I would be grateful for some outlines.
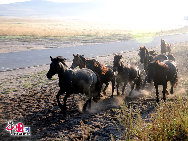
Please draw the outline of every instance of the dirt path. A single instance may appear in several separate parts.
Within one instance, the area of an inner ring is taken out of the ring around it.
[[[93,109],[88,113],[80,113],[83,101],[85,101],[86,97],[82,95],[73,95],[68,98],[67,106],[68,108],[68,115],[65,119],[62,115],[57,103],[55,96],[59,89],[58,85],[57,76],[51,82],[45,77],[49,66],[41,66],[32,68],[28,68],[28,70],[18,70],[1,73],[0,93],[0,135],[2,140],[15,140],[19,139],[26,140],[53,140],[57,139],[68,140],[73,140],[74,138],[81,139],[85,134],[85,138],[88,138],[100,140],[110,140],[112,136],[117,139],[121,139],[121,135],[114,124],[117,120],[116,115],[118,114],[118,110],[113,110],[118,108],[124,101],[134,109],[140,109],[141,114],[144,119],[148,120],[150,115],[155,109],[155,94],[150,86],[144,91],[134,93],[132,97],[120,96],[121,97],[115,96],[114,98],[110,98],[110,86],[108,89],[108,93],[107,97],[102,99],[99,103],[92,103]],[[188,90],[187,86],[188,82],[188,75],[187,71],[188,67],[187,63],[188,57],[188,43],[180,43],[173,51],[176,58],[179,72],[179,82],[178,86],[175,90],[175,94],[172,96],[168,95],[168,99],[174,98],[174,96],[182,94],[187,97],[185,90]],[[27,137],[13,137],[5,130],[8,120],[12,120],[15,122],[21,122],[25,125],[29,126],[31,130],[31,136]],[[122,53],[127,61],[142,67],[138,62],[139,58],[138,55],[138,51]],[[96,59],[108,65],[112,65],[113,55],[110,55],[105,57],[99,57]],[[129,92],[128,88],[125,92]]]

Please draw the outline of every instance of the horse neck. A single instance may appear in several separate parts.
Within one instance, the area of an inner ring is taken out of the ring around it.
[[[63,78],[66,71],[67,71],[67,67],[65,66],[60,62],[59,64],[59,68],[57,68],[58,70],[58,75],[59,79],[62,79]]]
[[[79,67],[82,68],[86,68],[87,60],[83,57],[81,58],[80,58],[82,63],[80,63]]]
[[[118,68],[118,72],[120,72],[127,68],[126,64],[125,66],[124,64],[121,60],[120,62],[117,68]]]

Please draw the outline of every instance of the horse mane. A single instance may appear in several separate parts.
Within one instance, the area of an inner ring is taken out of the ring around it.
[[[61,56],[58,56],[55,58],[54,59],[60,62],[65,66],[68,67],[65,62],[66,59]]]
[[[94,59],[89,60],[87,61],[92,61],[94,66],[96,69],[96,70],[100,71],[101,74],[105,75],[108,70],[109,70],[108,67],[105,66],[105,65]]]

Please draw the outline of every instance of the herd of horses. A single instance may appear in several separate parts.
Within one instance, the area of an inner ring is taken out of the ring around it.
[[[161,39],[161,54],[158,54],[154,51],[150,51],[144,46],[139,49],[140,62],[144,65],[144,71],[135,66],[126,65],[123,60],[124,60],[123,55],[114,55],[113,66],[106,66],[98,61],[94,59],[90,59],[83,57],[85,55],[73,54],[74,59],[70,68],[66,65],[66,59],[61,56],[54,58],[50,56],[51,60],[50,68],[47,74],[47,78],[51,79],[53,75],[58,74],[59,80],[59,84],[60,90],[56,96],[58,104],[64,115],[66,115],[66,102],[68,97],[72,94],[76,94],[80,93],[84,94],[89,98],[86,102],[83,107],[83,111],[85,111],[89,103],[89,108],[91,108],[91,100],[96,102],[100,99],[101,95],[101,90],[105,96],[106,94],[106,90],[110,82],[112,85],[112,98],[115,88],[117,91],[117,95],[120,95],[119,89],[119,85],[123,84],[122,90],[122,94],[124,94],[125,86],[129,83],[131,87],[130,96],[133,89],[139,90],[145,87],[146,82],[150,83],[153,81],[156,91],[156,102],[159,102],[159,96],[158,85],[163,85],[163,100],[166,101],[167,86],[167,82],[170,81],[171,85],[170,93],[173,94],[173,88],[176,84],[178,80],[177,74],[178,70],[175,64],[175,59],[171,52],[171,45],[169,50],[169,45],[165,43],[165,41]],[[65,94],[63,101],[64,101],[63,106],[58,98],[62,95]],[[141,71],[145,72],[145,78],[143,81],[141,75]],[[103,84],[106,86],[103,88]]]

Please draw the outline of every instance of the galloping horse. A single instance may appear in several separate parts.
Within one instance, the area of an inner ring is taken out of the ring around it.
[[[74,68],[78,66],[81,68],[87,68],[92,70],[99,75],[101,82],[101,83],[106,85],[104,89],[103,88],[103,93],[106,94],[106,92],[105,92],[108,86],[110,81],[112,82],[112,95],[113,97],[115,82],[115,77],[113,71],[113,70],[106,66],[100,63],[94,59],[87,59],[82,55],[78,55],[80,54],[75,55],[73,54],[74,57],[73,62],[71,68]]]
[[[172,48],[171,44],[166,43],[162,38],[161,40],[161,54],[164,54],[162,53],[166,54],[166,52],[171,53],[171,48]]]
[[[91,106],[91,99],[93,98],[94,101],[97,102],[100,96],[101,85],[97,76],[92,70],[88,69],[82,69],[74,70],[68,69],[67,65],[65,63],[65,58],[59,56],[55,58],[52,58],[50,55],[51,61],[50,68],[47,74],[47,78],[51,79],[53,75],[58,74],[59,80],[59,85],[60,89],[57,95],[56,96],[58,104],[58,105],[61,109],[64,115],[66,115],[66,103],[67,99],[71,94],[84,93],[88,96],[89,99],[87,101],[84,105],[83,107],[83,111],[85,111],[88,103],[89,103],[89,109]],[[59,96],[63,94],[65,93],[64,102],[64,104],[62,105],[59,100]]]
[[[146,72],[149,62],[153,61],[154,55],[157,55],[153,52],[155,51],[148,51],[146,47],[144,46],[142,46],[142,48],[141,46],[139,50],[140,62],[144,64],[144,69]]]
[[[158,56],[155,52],[154,54],[154,51],[148,51],[146,47],[144,45],[142,48],[141,46],[139,50],[140,62],[144,64],[144,70],[147,71],[148,65],[148,64],[154,60],[160,60],[158,61],[163,62],[165,60],[170,60],[174,61],[176,59],[172,56],[174,55],[168,54],[170,55],[159,54]],[[169,55],[169,59],[168,57]]]
[[[125,87],[127,84],[129,82],[131,86],[131,90],[129,94],[129,96],[134,88],[134,87],[136,83],[136,88],[137,90],[140,89],[142,79],[141,81],[141,79],[140,72],[138,68],[134,67],[131,66],[131,67],[124,65],[122,61],[122,55],[115,55],[114,58],[114,64],[113,69],[118,72],[116,80],[117,84],[116,86],[117,90],[117,95],[119,95],[119,90],[118,92],[119,84],[123,82],[124,84],[122,90],[122,94],[124,94]]]
[[[169,80],[171,84],[171,88],[170,93],[173,94],[173,88],[175,84],[176,84],[178,80],[177,73],[177,69],[175,63],[175,62],[167,60],[161,62],[158,60],[156,60],[152,62],[148,65],[147,80],[150,84],[152,79],[153,80],[156,91],[156,101],[159,102],[159,98],[158,85],[163,85],[163,98],[164,102],[166,100],[166,96],[165,95],[167,91],[167,83]]]

